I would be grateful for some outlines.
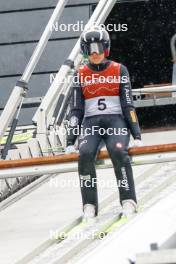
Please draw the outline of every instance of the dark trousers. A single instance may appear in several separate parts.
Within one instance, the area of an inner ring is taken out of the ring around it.
[[[96,215],[98,211],[98,200],[96,178],[95,161],[99,145],[103,139],[113,164],[114,169],[116,177],[118,184],[119,193],[120,197],[120,202],[127,199],[131,199],[136,202],[135,186],[134,185],[133,174],[127,149],[128,147],[130,134],[125,121],[122,115],[99,115],[85,118],[82,125],[82,132],[84,132],[79,138],[79,151],[80,155],[78,164],[78,168],[80,180],[81,191],[83,204],[92,204],[96,206]]]

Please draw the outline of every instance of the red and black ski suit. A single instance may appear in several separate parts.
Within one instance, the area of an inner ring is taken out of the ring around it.
[[[94,204],[98,213],[98,203],[96,177],[95,160],[100,143],[104,141],[108,152],[112,161],[117,181],[124,183],[119,186],[120,202],[127,199],[133,199],[136,203],[136,198],[133,174],[128,151],[129,138],[131,133],[134,139],[141,139],[140,128],[133,103],[131,85],[127,68],[121,64],[109,60],[105,60],[100,64],[96,65],[90,63],[80,67],[77,73],[78,81],[73,87],[72,94],[70,118],[70,131],[67,137],[67,146],[74,144],[77,137],[73,132],[75,127],[82,128],[82,131],[87,131],[82,133],[80,128],[79,143],[79,152],[80,154],[78,166],[83,204]]]

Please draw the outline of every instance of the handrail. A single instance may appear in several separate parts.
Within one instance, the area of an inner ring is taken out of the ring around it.
[[[167,86],[151,87],[143,88],[133,89],[132,91],[133,95],[138,95],[152,93],[161,93],[176,92],[176,85],[169,85]]]
[[[25,69],[20,81],[18,81],[11,94],[2,113],[0,117],[0,122],[1,126],[0,131],[0,139],[2,138],[8,126],[11,122],[15,115],[16,111],[20,105],[22,103],[27,90],[26,84],[27,84],[43,52],[52,33],[51,26],[52,25],[57,21],[61,14],[68,0],[63,1],[59,0],[57,5],[45,29],[36,47],[30,60]]]
[[[57,156],[42,157],[26,159],[16,160],[10,160],[0,161],[0,169],[13,168],[25,167],[29,166],[44,165],[54,164],[67,163],[78,161],[79,157],[79,153],[75,153],[71,154],[61,154]],[[130,156],[137,155],[141,155],[168,152],[172,152],[176,151],[176,143],[173,143],[169,144],[165,144],[157,145],[145,146],[134,148],[129,148],[128,152]],[[107,151],[101,151],[99,155],[98,154],[98,159],[105,159],[109,158],[109,155]]]

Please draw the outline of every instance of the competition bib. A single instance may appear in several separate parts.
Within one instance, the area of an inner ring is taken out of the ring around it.
[[[89,116],[107,114],[122,114],[122,111],[120,103],[119,96],[105,96],[101,97],[96,97],[89,99],[88,98],[85,102],[85,116]]]

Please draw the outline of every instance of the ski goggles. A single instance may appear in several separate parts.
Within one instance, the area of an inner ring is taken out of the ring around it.
[[[94,53],[101,54],[104,52],[103,46],[102,43],[94,42],[92,43],[90,43],[88,49],[88,55],[90,55]]]

